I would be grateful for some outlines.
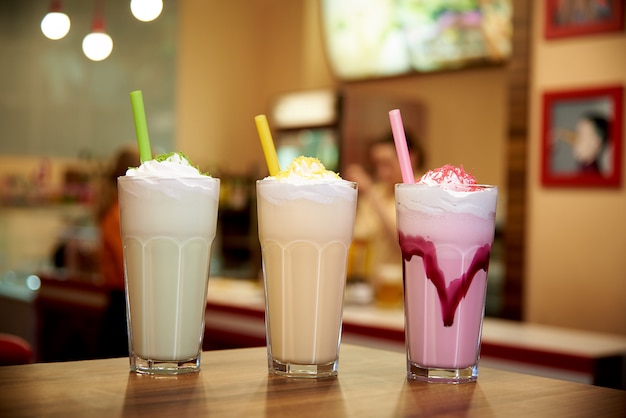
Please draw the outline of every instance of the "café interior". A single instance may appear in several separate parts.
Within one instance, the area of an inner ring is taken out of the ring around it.
[[[623,24],[625,9],[618,9],[622,26],[609,30],[558,32],[547,14],[555,12],[541,2],[522,0],[485,2],[502,8],[494,18],[497,46],[487,57],[437,61],[424,56],[412,67],[404,62],[395,39],[382,40],[391,30],[373,18],[388,15],[391,2],[355,2],[349,14],[323,0],[235,0],[229,1],[165,0],[159,17],[149,22],[138,21],[128,10],[128,2],[64,0],[61,7],[71,20],[71,31],[60,40],[44,37],[39,24],[50,8],[48,1],[0,1],[0,48],[4,55],[0,81],[0,334],[18,336],[32,348],[31,362],[83,360],[97,357],[95,332],[108,301],[100,280],[97,256],[98,232],[91,215],[98,198],[96,182],[116,151],[136,141],[128,92],[141,89],[154,152],[182,151],[204,171],[221,179],[217,238],[212,247],[204,349],[211,350],[264,345],[262,267],[256,220],[255,181],[268,175],[253,116],[266,113],[279,151],[286,157],[306,151],[305,140],[319,138],[329,166],[340,173],[351,163],[366,164],[366,144],[390,132],[388,110],[401,109],[406,130],[421,142],[428,169],[448,164],[465,166],[481,183],[499,186],[494,252],[490,264],[481,361],[495,366],[568,380],[626,389],[626,215],[626,191],[621,161],[626,157],[623,141],[623,91],[626,81],[626,35]],[[569,106],[595,106],[595,99],[611,118],[612,147],[607,174],[564,174],[551,164],[553,132]],[[358,277],[348,272],[345,298],[343,342],[400,351],[404,351],[401,282],[398,300],[381,301],[367,271]],[[103,26],[114,42],[111,54],[98,62],[87,58],[80,46],[86,34]],[[584,370],[567,362],[578,359],[607,360],[605,368]],[[353,25],[354,34],[341,33],[340,18]]]

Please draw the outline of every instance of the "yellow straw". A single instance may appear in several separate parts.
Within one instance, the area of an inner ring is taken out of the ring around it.
[[[274,144],[268,123],[265,115],[257,115],[255,118],[255,122],[265,157],[270,176],[274,176],[280,172],[280,168]]]

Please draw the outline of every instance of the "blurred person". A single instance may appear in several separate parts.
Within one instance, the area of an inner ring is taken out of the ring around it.
[[[99,263],[104,285],[109,293],[109,304],[103,316],[99,345],[102,357],[118,357],[128,355],[128,342],[126,316],[126,307],[123,250],[120,228],[120,220],[117,189],[117,178],[124,175],[129,167],[136,167],[140,165],[139,151],[134,147],[126,147],[119,150],[114,156],[102,179],[96,207],[96,218],[100,234]]]
[[[398,243],[398,236],[396,227],[395,184],[403,182],[393,137],[391,135],[372,142],[368,146],[368,159],[371,166],[371,173],[361,165],[355,164],[348,166],[343,174],[344,178],[357,182],[359,195],[355,223],[352,253],[352,274],[375,285],[376,277],[393,274],[401,280],[401,253]],[[407,135],[407,144],[410,155],[412,167],[416,174],[421,172],[424,166],[424,153],[416,142]],[[358,253],[366,253],[359,257]]]

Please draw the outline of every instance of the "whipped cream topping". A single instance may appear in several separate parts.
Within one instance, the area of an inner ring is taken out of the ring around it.
[[[468,188],[463,186],[477,185],[475,177],[465,171],[463,166],[457,167],[450,165],[445,165],[441,167],[427,172],[419,179],[417,183],[432,186],[439,186],[445,189],[462,189],[467,190]]]
[[[458,167],[446,165],[440,168],[432,170],[423,175],[416,184],[400,184],[396,186],[396,196],[398,200],[397,208],[399,211],[412,210],[435,214],[456,213],[466,213],[489,219],[495,217],[495,206],[498,190],[496,186],[483,185],[477,184],[475,177],[465,171],[462,166]]]
[[[205,177],[196,167],[192,166],[187,158],[183,155],[179,153],[174,153],[160,156],[155,159],[143,162],[138,168],[128,168],[125,176],[142,177],[184,178]]]
[[[331,181],[342,180],[340,176],[336,173],[326,169],[324,165],[316,158],[300,156],[294,159],[286,169],[278,173],[274,178],[280,180],[287,180],[288,182],[299,183],[304,182],[308,183],[312,181]]]
[[[302,199],[314,201],[324,204],[333,204],[338,199],[346,199],[352,201],[356,199],[356,184],[343,179],[336,173],[326,169],[319,159],[301,156],[293,160],[287,169],[280,172],[275,176],[271,176],[259,181],[260,185],[259,194],[273,204],[279,205],[287,201]]]

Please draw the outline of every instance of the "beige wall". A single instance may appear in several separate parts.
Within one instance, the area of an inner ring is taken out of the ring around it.
[[[272,0],[235,0],[224,2],[213,2],[202,0],[184,0],[179,3],[179,52],[177,66],[177,127],[176,142],[179,149],[187,153],[200,165],[238,172],[254,170],[257,166],[264,171],[262,152],[259,143],[254,122],[254,115],[267,112],[271,101],[279,92],[320,87],[332,87],[334,82],[327,67],[322,48],[322,40],[317,24],[319,10],[315,0],[296,1]]]
[[[545,41],[542,34],[543,7],[535,7],[533,43],[532,104],[531,108],[528,189],[527,287],[525,309],[527,321],[626,334],[626,189],[548,189],[540,185],[540,146],[541,142],[540,99],[543,91],[596,86],[610,84],[626,85],[626,37],[624,33]]]
[[[262,78],[258,70],[261,64],[257,50],[258,31],[256,23],[258,12],[257,3],[238,0],[223,2],[215,2],[200,0],[187,0],[179,2],[179,32],[176,93],[176,148],[188,154],[196,164],[213,169],[217,166],[227,165],[236,170],[245,169],[253,159],[253,154],[245,151],[254,145],[254,124],[251,116],[263,108],[260,82]]]

